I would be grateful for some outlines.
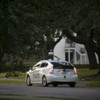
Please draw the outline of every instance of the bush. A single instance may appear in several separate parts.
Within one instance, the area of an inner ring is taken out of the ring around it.
[[[89,64],[74,64],[76,68],[80,69],[81,68],[89,68]]]
[[[30,62],[25,62],[23,63],[7,63],[4,65],[0,65],[0,72],[11,72],[16,71],[25,72],[30,69],[28,68],[31,67],[36,63]]]

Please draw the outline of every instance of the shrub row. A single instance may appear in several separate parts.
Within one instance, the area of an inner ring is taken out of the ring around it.
[[[28,70],[29,68],[30,67],[32,66],[16,66],[17,67],[13,66],[0,66],[0,72],[5,72],[18,71],[24,72]]]
[[[89,64],[74,64],[76,68],[80,69],[83,68],[89,68]]]
[[[25,72],[29,70],[29,67],[31,67],[36,63],[34,62],[25,62],[23,63],[7,63],[4,65],[0,65],[0,72],[7,72],[18,71]]]
[[[13,65],[8,65],[0,66],[0,72],[5,72],[18,71],[25,72],[29,70],[30,69],[28,68],[33,66],[29,64],[27,65],[28,64],[24,65],[15,65],[11,66]],[[82,68],[89,68],[89,65],[87,64],[76,64],[75,67],[79,69]]]

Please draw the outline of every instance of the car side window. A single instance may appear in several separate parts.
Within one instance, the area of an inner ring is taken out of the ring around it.
[[[42,68],[47,66],[49,64],[47,63],[42,63],[41,66]]]
[[[36,67],[40,67],[40,64],[39,64],[37,65],[36,66]]]
[[[33,66],[33,70],[34,69],[40,68],[40,64],[36,64],[38,65]]]

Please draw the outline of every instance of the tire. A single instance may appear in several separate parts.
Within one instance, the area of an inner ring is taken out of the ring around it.
[[[59,85],[55,83],[54,82],[53,87],[57,87]]]
[[[70,83],[69,84],[70,87],[75,87],[76,83],[74,82]]]
[[[47,80],[45,76],[43,76],[42,80],[42,84],[44,87],[48,87]]]
[[[27,76],[26,81],[27,86],[32,86],[31,81],[29,76]]]

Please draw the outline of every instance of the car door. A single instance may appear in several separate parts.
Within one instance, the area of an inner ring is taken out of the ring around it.
[[[35,77],[34,75],[36,83],[39,83],[40,75],[40,69],[41,71],[40,67],[40,63],[35,70]]]
[[[39,77],[40,75],[39,79],[39,83],[43,82],[42,81],[42,76],[45,75],[46,75],[46,68],[48,64],[49,63],[43,62],[42,61],[39,71]]]
[[[36,82],[35,81],[35,75],[34,77],[35,73],[35,68],[34,66],[31,70],[30,68],[30,78],[32,83]]]
[[[32,71],[31,69],[30,74],[31,82],[34,83],[38,83],[39,74],[38,73],[40,66],[40,64],[36,64],[38,65],[33,66]]]

